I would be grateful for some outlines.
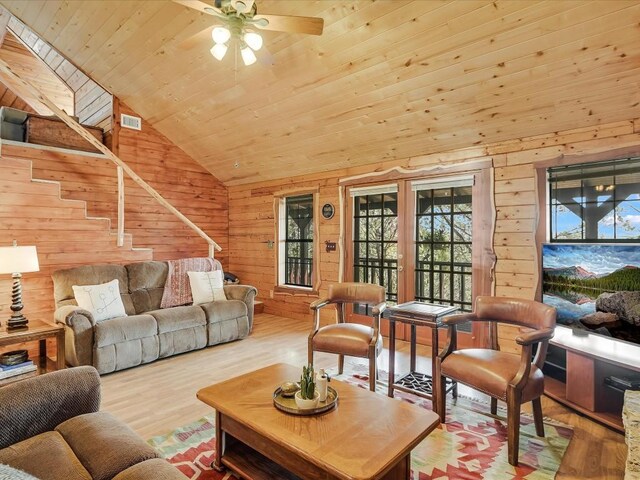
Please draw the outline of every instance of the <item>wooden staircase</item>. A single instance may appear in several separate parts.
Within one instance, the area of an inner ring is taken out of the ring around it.
[[[61,182],[32,178],[33,161],[1,154],[0,159],[0,231],[7,232],[11,236],[0,240],[3,245],[10,245],[14,239],[21,245],[36,245],[40,264],[40,272],[27,274],[23,277],[25,313],[28,317],[51,321],[54,309],[51,273],[55,270],[83,264],[102,263],[126,263],[151,260],[153,256],[152,250],[147,248],[134,248],[132,236],[126,233],[123,247],[116,246],[116,233],[112,230],[110,218],[92,217],[87,214],[87,201],[61,198]],[[8,318],[11,286],[11,277],[2,275],[0,279],[0,321]]]

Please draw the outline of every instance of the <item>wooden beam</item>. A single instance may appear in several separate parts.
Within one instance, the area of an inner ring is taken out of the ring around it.
[[[25,91],[34,96],[47,107],[66,124],[118,166],[149,194],[190,228],[194,231],[209,244],[210,256],[214,249],[221,252],[222,248],[201,229],[178,210],[145,181],[123,161],[103,144],[94,137],[81,125],[59,108],[30,83],[26,81],[16,74],[6,62],[0,60],[0,75],[6,79],[20,91]]]
[[[117,166],[118,201],[117,212],[117,246],[121,247],[124,245],[125,225],[125,211],[124,172],[121,166]]]

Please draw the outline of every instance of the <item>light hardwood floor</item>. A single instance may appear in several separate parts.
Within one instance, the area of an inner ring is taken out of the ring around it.
[[[164,433],[211,413],[209,408],[195,398],[196,391],[204,386],[277,362],[301,365],[306,362],[306,341],[310,326],[309,322],[260,313],[256,318],[253,334],[241,341],[216,346],[166,359],[147,365],[102,377],[103,395],[102,408],[123,420],[145,438]],[[623,479],[626,450],[623,436],[574,413],[544,396],[543,409],[544,415],[574,426],[574,436],[564,458],[557,479]],[[316,354],[316,365],[320,368],[336,367],[337,362],[335,355]],[[408,344],[403,344],[398,350],[397,364],[399,371],[408,366]],[[429,347],[419,347],[419,369],[429,369]],[[387,369],[388,354],[386,350],[380,357],[380,369]],[[352,359],[345,367],[346,371],[359,360]],[[470,390],[463,393],[469,396]]]

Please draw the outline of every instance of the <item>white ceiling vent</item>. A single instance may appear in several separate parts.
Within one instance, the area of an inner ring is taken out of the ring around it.
[[[142,125],[142,121],[140,117],[137,117],[125,114],[121,114],[121,127],[137,130],[141,130]]]

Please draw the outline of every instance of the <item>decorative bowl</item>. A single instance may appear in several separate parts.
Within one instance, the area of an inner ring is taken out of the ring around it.
[[[4,353],[5,354],[0,355],[0,364],[8,366],[16,365],[24,362],[28,360],[28,350],[15,350],[17,351],[12,351]]]
[[[281,385],[280,390],[281,388],[281,395],[284,397],[293,397],[297,391],[301,390],[300,389],[299,385],[295,382],[286,382]]]
[[[318,404],[319,400],[319,392],[314,392],[314,399],[302,399],[300,390],[294,395],[295,402],[298,408],[303,410],[315,408]]]

